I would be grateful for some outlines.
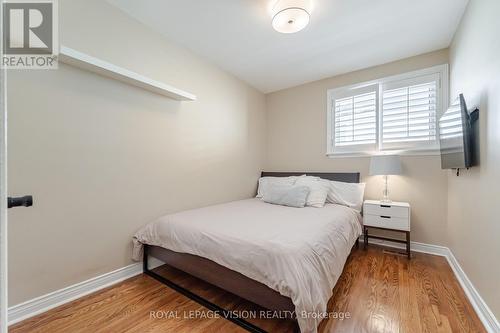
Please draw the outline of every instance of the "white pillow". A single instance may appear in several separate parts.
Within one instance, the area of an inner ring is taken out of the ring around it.
[[[329,189],[321,180],[315,177],[299,177],[295,183],[296,186],[304,186],[308,187],[310,191],[308,196],[306,205],[309,206],[319,208],[323,207],[327,198],[328,193]]]
[[[307,186],[281,185],[274,184],[268,187],[262,199],[264,202],[274,204],[300,208],[304,207],[306,204],[307,198],[310,191]]]
[[[354,209],[359,212],[361,212],[363,202],[365,187],[365,183],[349,183],[333,181],[323,180],[321,181],[328,186],[327,203],[333,203],[347,206]]]
[[[294,176],[290,176],[288,177],[261,177],[259,180],[257,198],[262,198],[266,192],[269,186],[278,185],[294,185],[298,177]]]

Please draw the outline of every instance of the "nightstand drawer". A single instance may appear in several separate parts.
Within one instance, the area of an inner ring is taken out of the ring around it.
[[[409,215],[409,207],[396,206],[388,204],[364,204],[363,214],[365,215],[388,216],[393,217],[397,217],[405,219],[408,219]]]
[[[409,218],[393,217],[385,215],[369,215],[365,213],[363,222],[365,226],[370,226],[384,228],[388,229],[409,230]]]

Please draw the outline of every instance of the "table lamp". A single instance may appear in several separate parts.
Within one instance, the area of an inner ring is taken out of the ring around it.
[[[389,199],[388,182],[388,175],[401,175],[402,171],[400,157],[396,155],[380,155],[376,156],[372,156],[370,164],[370,175],[384,175],[384,185],[383,198],[381,202],[385,203],[389,203],[393,202]]]

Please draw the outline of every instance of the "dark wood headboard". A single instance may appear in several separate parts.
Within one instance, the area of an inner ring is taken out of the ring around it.
[[[353,183],[360,183],[360,172],[350,173],[332,173],[310,172],[263,172],[261,173],[261,177],[281,177],[306,175],[319,177],[325,179],[342,182]]]

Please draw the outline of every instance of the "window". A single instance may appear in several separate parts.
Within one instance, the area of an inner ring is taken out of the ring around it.
[[[362,150],[375,149],[377,140],[377,119],[378,87],[372,86],[354,90],[345,97],[340,93],[334,101],[334,143],[337,150],[341,150],[350,151],[352,146]]]
[[[425,152],[436,151],[439,147],[438,137],[439,137],[437,120],[443,112],[443,101],[447,101],[447,66],[443,65],[425,70],[392,77],[354,86],[331,90],[328,94],[329,109],[328,114],[328,155],[374,154],[384,151],[401,151],[405,152],[416,151]]]

